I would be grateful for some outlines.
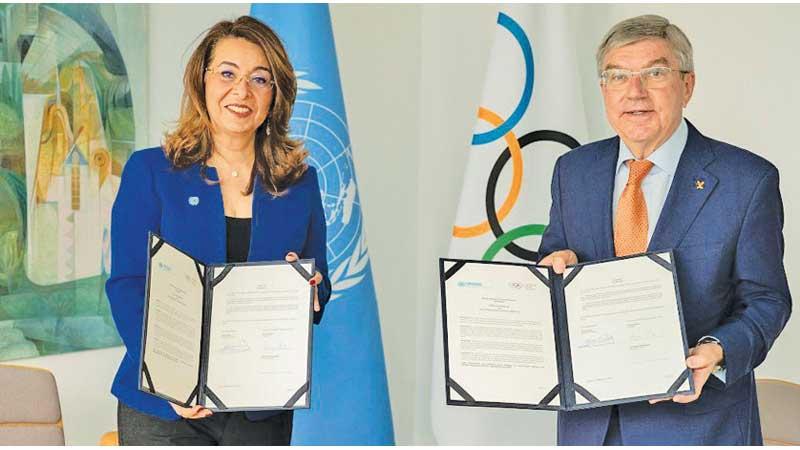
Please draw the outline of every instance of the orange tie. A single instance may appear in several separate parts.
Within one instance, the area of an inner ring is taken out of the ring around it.
[[[641,183],[653,166],[653,163],[647,160],[628,160],[629,177],[618,204],[614,226],[614,242],[616,256],[623,256],[643,252],[647,249],[648,221],[647,205],[641,187]]]

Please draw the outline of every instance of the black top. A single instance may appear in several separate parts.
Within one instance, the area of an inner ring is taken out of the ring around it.
[[[251,229],[251,218],[236,218],[226,216],[226,231],[227,263],[242,262],[246,262],[248,257]],[[247,414],[248,420],[256,422],[262,421],[279,414],[286,413],[291,413],[291,411],[252,411],[245,413],[241,412],[237,413],[225,413],[228,414]],[[283,422],[275,422],[276,426]]]
[[[230,263],[247,261],[249,250],[251,223],[251,218],[236,218],[226,216],[226,233],[227,237],[226,241],[227,249],[227,262]]]

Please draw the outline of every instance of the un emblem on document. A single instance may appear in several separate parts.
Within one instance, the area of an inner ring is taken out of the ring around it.
[[[327,226],[329,276],[332,284],[331,300],[338,298],[347,290],[359,284],[365,277],[369,263],[369,259],[363,233],[361,209],[357,189],[347,126],[342,117],[322,104],[299,100],[295,104],[291,123],[292,137],[302,140],[310,154],[308,163],[317,169]],[[302,87],[300,79],[297,84]]]

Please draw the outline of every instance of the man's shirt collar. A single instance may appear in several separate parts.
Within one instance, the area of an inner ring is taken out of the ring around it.
[[[688,127],[684,118],[682,119],[679,126],[669,139],[654,151],[647,159],[653,163],[655,167],[673,176],[676,171],[679,161],[688,139]],[[618,173],[625,161],[636,158],[621,138],[619,141],[619,149],[616,173]]]

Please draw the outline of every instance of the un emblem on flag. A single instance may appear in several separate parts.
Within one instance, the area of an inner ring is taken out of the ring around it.
[[[300,100],[295,103],[291,124],[292,137],[303,141],[305,147],[309,152],[309,164],[315,167],[318,172],[322,201],[325,210],[328,242],[328,260],[332,290],[331,301],[340,296],[342,292],[355,286],[362,281],[367,272],[369,260],[362,230],[362,217],[353,164],[347,124],[341,116],[322,104]]]

